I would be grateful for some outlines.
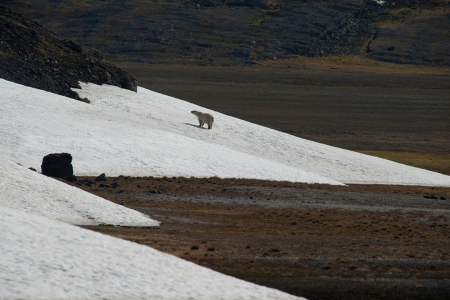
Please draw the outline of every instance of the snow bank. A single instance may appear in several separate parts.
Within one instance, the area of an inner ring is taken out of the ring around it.
[[[78,175],[97,175],[104,172],[109,176],[123,175],[142,176],[180,176],[236,178],[250,178],[326,184],[361,183],[440,186],[450,186],[450,177],[378,158],[309,141],[202,108],[190,103],[140,88],[137,93],[111,86],[100,86],[92,84],[81,84],[82,90],[77,90],[81,97],[86,97],[92,101],[91,105],[1,80],[0,87],[3,93],[0,115],[0,138],[3,142],[0,148],[12,161],[21,163],[25,166],[39,168],[43,156],[52,153],[67,152],[73,155],[74,172]],[[215,117],[214,129],[210,130],[198,128],[196,117],[189,112],[193,109],[212,113]]]
[[[165,254],[148,247],[83,229],[67,224],[7,208],[0,208],[0,299],[153,299],[168,300],[199,299],[228,299],[232,300],[243,299],[301,299],[273,289],[259,286],[221,274],[170,255]]]
[[[333,181],[342,183],[420,185],[431,186],[450,186],[450,177],[386,160],[326,145],[303,139],[215,112],[188,102],[140,88],[137,94],[111,86],[101,86],[90,84],[82,84],[82,90],[77,90],[81,96],[92,100],[94,106],[100,107],[106,113],[119,119],[125,115],[128,119],[145,124],[149,131],[159,130],[189,139],[188,144],[193,143],[193,148],[182,144],[179,148],[169,140],[165,147],[180,152],[191,150],[201,152],[200,164],[198,170],[196,161],[181,161],[177,163],[179,168],[185,167],[187,172],[195,173],[191,176],[208,176],[208,170],[214,166],[215,176],[224,177],[241,177],[310,182],[325,183],[324,179],[318,180],[317,175]],[[189,112],[194,109],[212,113],[215,117],[214,130],[208,130],[197,127],[197,119]],[[247,158],[217,151],[224,148],[262,160],[260,161],[251,160],[250,168],[246,166]],[[256,171],[263,164],[272,170],[268,172],[262,171],[257,176],[251,171]],[[297,175],[281,166],[288,166],[302,172]],[[203,170],[202,160],[215,159]],[[247,174],[238,173],[242,166]],[[226,166],[230,167],[229,172],[223,172]],[[232,158],[231,162],[225,159]]]
[[[113,203],[77,188],[68,185],[25,168],[9,161],[0,155],[0,210],[4,207],[9,207],[22,211],[44,216],[51,219],[58,220],[78,225],[90,225],[107,224],[125,226],[159,226],[159,222],[153,220],[141,213]]]

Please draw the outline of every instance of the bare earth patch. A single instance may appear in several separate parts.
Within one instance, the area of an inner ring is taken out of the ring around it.
[[[90,178],[79,178],[79,187],[110,200],[142,212],[161,222],[161,228],[138,228],[103,226],[87,227],[93,230],[149,246],[229,275],[313,299],[447,299],[450,289],[450,188],[361,185],[339,186],[314,185],[237,179],[200,178],[136,178],[122,176],[99,183]]]

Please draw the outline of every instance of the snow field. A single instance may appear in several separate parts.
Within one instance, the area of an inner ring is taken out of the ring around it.
[[[101,86],[83,83],[78,93],[92,101],[91,105],[46,92],[23,86],[0,79],[1,98],[0,115],[0,299],[271,299],[300,299],[284,293],[229,277],[144,246],[82,229],[66,223],[82,225],[108,224],[124,226],[158,226],[159,222],[144,215],[27,169],[31,166],[39,171],[43,156],[52,153],[68,152],[72,154],[75,175],[97,175],[164,176],[248,178],[329,184],[365,183],[436,186],[450,186],[450,177],[444,175],[317,143],[299,138],[208,110],[190,103],[140,88],[136,93],[110,86]],[[216,119],[212,130],[200,128],[191,110],[198,110],[212,113]]]

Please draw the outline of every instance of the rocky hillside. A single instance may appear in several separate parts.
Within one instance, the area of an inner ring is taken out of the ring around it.
[[[450,1],[413,1],[417,4],[411,5],[399,5],[383,11],[374,16],[377,23],[376,31],[367,49],[371,56],[376,59],[391,62],[399,63],[422,64],[433,64],[450,66]]]
[[[73,41],[59,37],[36,23],[27,19],[4,6],[0,5],[0,78],[25,85],[81,100],[88,101],[87,99],[78,99],[78,95],[71,90],[72,87],[79,87],[78,82],[83,81],[101,84],[105,83],[136,91],[137,85],[135,78],[102,58],[98,51],[83,46]]]
[[[241,64],[251,64],[263,60],[299,56],[315,56],[349,54],[369,54],[376,59],[406,63],[429,63],[450,65],[449,58],[450,45],[446,41],[450,35],[450,5],[448,0],[400,0],[396,1],[348,0],[341,1],[329,0],[312,1],[308,0],[182,0],[164,1],[124,0],[96,1],[83,0],[75,1],[49,0],[34,1],[20,0],[2,0],[11,8],[41,23],[44,27],[84,45],[91,46],[99,50],[112,60],[158,63],[177,63],[218,65]]]

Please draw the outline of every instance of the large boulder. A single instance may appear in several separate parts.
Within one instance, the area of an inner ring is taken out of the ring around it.
[[[55,154],[50,154],[44,157],[41,167],[42,173],[47,176],[59,178],[72,179],[73,177],[73,173],[72,158],[71,154],[67,153],[53,153]]]

